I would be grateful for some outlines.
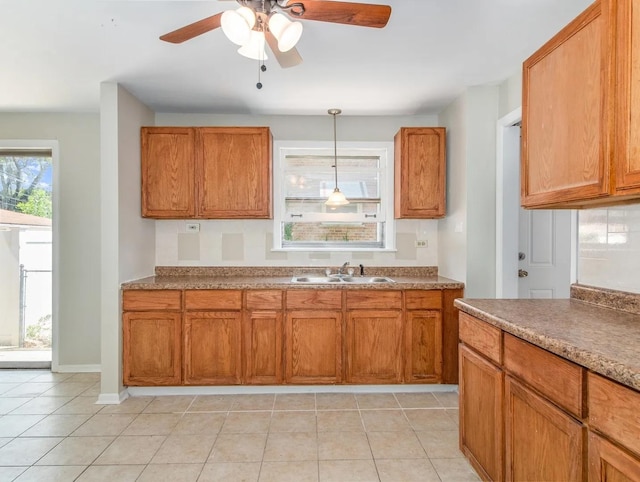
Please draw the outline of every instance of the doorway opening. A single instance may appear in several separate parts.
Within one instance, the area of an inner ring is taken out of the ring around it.
[[[526,210],[520,207],[520,124],[523,111],[520,107],[497,121],[496,204],[496,298],[568,298],[570,286],[577,279],[577,210]]]
[[[0,293],[0,368],[51,368],[55,316],[53,294],[54,290],[53,221],[53,199],[54,147],[37,142],[26,146],[24,141],[14,143],[2,141],[0,149],[0,278],[3,288]]]

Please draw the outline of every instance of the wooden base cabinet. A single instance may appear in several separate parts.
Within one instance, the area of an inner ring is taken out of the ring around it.
[[[505,444],[506,480],[539,481],[583,481],[583,472],[584,446],[586,429],[583,425],[549,402],[507,375],[505,382]]]
[[[640,459],[634,456],[603,438],[593,433],[589,434],[589,482],[636,482],[640,480]]]
[[[293,384],[326,383],[340,383],[342,379],[342,312],[318,311],[294,311],[287,314],[285,330],[286,345],[285,350],[286,382]]]
[[[459,349],[460,365],[460,441],[461,449],[484,480],[504,481],[503,466],[503,395],[504,375],[500,369],[461,343]]]
[[[125,385],[178,385],[181,381],[181,346],[182,318],[180,313],[166,312],[130,312],[123,315],[124,336],[123,343],[124,348],[123,379]]]
[[[246,290],[245,295],[245,317],[243,326],[244,378],[246,383],[253,384],[280,384],[284,382],[283,369],[283,292],[279,290]]]

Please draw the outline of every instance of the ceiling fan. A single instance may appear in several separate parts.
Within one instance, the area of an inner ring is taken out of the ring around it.
[[[195,22],[161,36],[160,39],[167,42],[178,44],[220,27],[231,41],[241,46],[238,52],[247,57],[260,60],[265,60],[264,44],[267,44],[281,67],[288,68],[300,64],[302,59],[295,46],[302,32],[302,24],[297,21],[290,21],[288,17],[295,19],[310,20],[378,28],[384,27],[388,22],[391,12],[391,7],[386,5],[320,0],[235,0],[241,7],[236,10],[228,10]],[[263,63],[262,70],[267,70]]]

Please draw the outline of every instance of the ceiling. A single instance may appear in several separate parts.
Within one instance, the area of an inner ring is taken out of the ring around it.
[[[328,106],[339,106],[346,115],[412,115],[437,113],[469,86],[500,82],[520,70],[522,61],[592,2],[588,0],[370,0],[393,6],[390,21],[384,29],[349,26],[306,20],[298,49],[305,62],[291,69],[281,69],[273,59],[267,61],[268,70],[261,75],[262,90],[256,89],[259,63],[236,54],[236,48],[219,29],[178,45],[159,41],[158,36],[200,19],[238,6],[235,2],[220,0],[183,1],[133,0],[0,0],[0,52],[4,69],[0,79],[0,112],[98,112],[101,81],[118,82],[156,112],[220,113],[265,115],[324,114]]]

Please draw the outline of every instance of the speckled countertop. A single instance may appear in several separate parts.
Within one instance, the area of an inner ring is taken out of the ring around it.
[[[273,268],[269,267],[202,267],[198,268],[182,267],[156,267],[156,275],[121,284],[122,289],[302,289],[421,289],[464,289],[464,283],[438,276],[436,267],[401,267],[397,268],[377,267],[365,267],[366,277],[379,276],[387,276],[393,279],[395,283],[324,283],[320,284],[310,283],[292,283],[292,276],[324,276],[324,271],[318,268],[300,267]]]
[[[461,310],[520,338],[585,367],[635,389],[640,391],[640,314],[618,310],[575,299],[531,300],[459,299],[453,303]]]

